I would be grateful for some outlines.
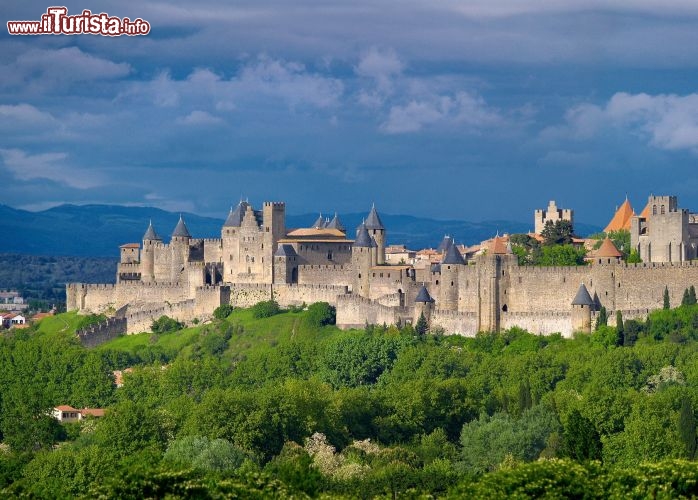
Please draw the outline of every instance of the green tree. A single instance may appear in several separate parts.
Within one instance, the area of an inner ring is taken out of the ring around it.
[[[632,249],[629,254],[626,262],[630,264],[634,264],[643,262],[642,261],[642,260],[639,253],[636,249]]]
[[[170,443],[163,457],[165,461],[179,467],[188,468],[192,467],[201,471],[230,472],[239,468],[248,456],[245,452],[228,441],[223,439],[210,439],[197,436],[187,436]]]
[[[258,319],[270,317],[280,313],[281,311],[278,303],[272,299],[268,301],[263,301],[256,304],[251,308],[253,317]]]
[[[221,320],[227,318],[231,314],[233,310],[233,306],[229,304],[222,304],[215,309],[213,314],[215,318]]]
[[[695,288],[692,284],[690,287],[685,290],[682,302],[682,305],[688,305],[686,306],[696,305],[696,293]]]
[[[572,242],[573,229],[572,222],[565,220],[560,220],[556,221],[547,221],[544,228],[541,232],[541,235],[544,239],[544,246],[559,245],[566,245]]]
[[[546,266],[569,266],[584,265],[586,252],[583,248],[578,249],[569,244],[562,245],[544,246],[542,249],[539,261],[539,265]]]
[[[426,318],[423,312],[422,312],[415,326],[415,330],[418,335],[424,335],[426,334],[428,330],[428,326]]]
[[[667,310],[671,308],[670,305],[670,298],[668,288],[666,285],[665,288],[663,296],[663,309]]]
[[[531,408],[533,404],[532,400],[531,389],[528,379],[526,379],[519,384],[518,397],[518,401],[519,409],[521,413]]]
[[[617,334],[616,346],[623,346],[624,344],[625,332],[622,314],[621,310],[616,310],[616,336]]]
[[[336,308],[328,303],[326,302],[318,302],[310,305],[306,315],[306,322],[313,327],[320,327],[328,325],[334,325],[336,322]]]
[[[691,459],[695,458],[696,448],[696,424],[694,412],[689,397],[683,397],[679,417],[678,425],[679,429],[679,436],[686,450],[685,455],[686,458]]]
[[[509,455],[518,460],[530,461],[538,458],[541,452],[545,448],[548,437],[559,430],[559,422],[555,413],[550,407],[544,404],[539,404],[527,411],[518,419],[502,413],[495,414],[491,417],[484,415],[478,419],[465,424],[462,431],[461,438],[463,464],[472,472],[479,473],[491,470]]]
[[[165,315],[152,322],[151,329],[152,333],[165,333],[172,332],[180,330],[184,327],[184,324],[176,320]]]
[[[574,459],[578,461],[595,460],[600,459],[602,447],[600,437],[593,424],[590,420],[581,415],[580,410],[574,409],[570,414],[564,427],[562,442],[562,451],[563,455]]]
[[[596,321],[595,330],[597,330],[598,331],[601,326],[606,326],[608,322],[608,315],[607,310],[604,305],[600,309],[599,314]]]

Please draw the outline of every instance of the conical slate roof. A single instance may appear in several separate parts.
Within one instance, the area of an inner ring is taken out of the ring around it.
[[[595,304],[591,297],[585,285],[582,283],[580,286],[576,295],[572,302],[572,305],[584,305],[591,306]]]
[[[149,225],[143,237],[143,240],[161,240],[161,239],[157,234],[154,229],[152,223],[152,221],[150,221]]]
[[[385,229],[375,208],[375,203],[371,209],[366,219],[365,224],[367,229]]]
[[[172,237],[183,237],[192,238],[183,219],[180,214],[180,218],[172,234]]]
[[[415,302],[431,303],[433,300],[428,291],[426,287],[423,285],[419,291],[415,299]]]
[[[275,254],[275,256],[284,257],[290,257],[297,256],[297,254],[295,250],[292,245],[286,244],[280,244]]]
[[[449,246],[443,259],[442,264],[446,264],[457,265],[457,264],[464,265],[465,262],[460,252],[455,244]]]
[[[318,219],[316,219],[316,220],[312,227],[316,229],[320,229],[324,227],[325,225],[325,220],[320,212]]]
[[[335,229],[342,231],[345,231],[345,227],[342,224],[336,212],[335,213],[334,218],[332,219],[326,227],[328,228]]]
[[[437,248],[436,250],[439,252],[445,252],[449,247],[453,245],[454,241],[452,237],[446,234]]]
[[[244,201],[240,201],[237,207],[233,211],[232,207],[223,227],[240,227],[247,207],[249,204]]]
[[[371,248],[375,243],[368,233],[367,228],[362,224],[357,232],[357,236],[355,241],[353,245],[355,247],[364,247]]]

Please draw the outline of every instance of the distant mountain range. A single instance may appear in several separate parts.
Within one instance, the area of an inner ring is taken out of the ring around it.
[[[11,253],[64,256],[118,256],[118,245],[131,242],[140,242],[150,219],[159,235],[167,242],[180,214],[155,208],[106,205],[63,205],[39,212],[32,212],[0,205],[0,253]],[[528,223],[502,220],[475,222],[451,220],[437,220],[404,215],[379,214],[387,230],[389,244],[405,244],[410,248],[417,249],[437,246],[445,234],[453,236],[456,242],[471,245],[493,236],[497,233],[520,233],[532,230],[532,221]],[[190,231],[194,237],[219,237],[223,219],[204,217],[195,214],[183,213],[185,220]],[[291,228],[312,226],[319,214],[299,215],[287,215],[287,226]],[[360,224],[366,213],[338,214],[352,236],[355,227]],[[602,230],[596,226],[577,223],[575,229],[578,235],[587,235]]]

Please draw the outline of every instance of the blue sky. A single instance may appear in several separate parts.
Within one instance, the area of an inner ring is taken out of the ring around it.
[[[545,207],[550,198],[574,210],[579,221],[603,225],[627,194],[638,212],[649,194],[678,194],[680,205],[698,211],[698,3],[686,0],[571,0],[375,1],[158,1],[117,0],[97,2],[66,2],[70,14],[84,9],[150,21],[152,32],[148,36],[111,38],[91,35],[15,37],[0,33],[0,173],[4,186],[0,203],[35,210],[63,203],[110,203],[154,206],[221,217],[241,196],[258,205],[264,200],[286,200],[289,213],[365,211],[374,200],[382,212],[468,220],[504,219],[529,221],[534,208]],[[8,0],[0,11],[4,20],[38,20],[52,3]]]

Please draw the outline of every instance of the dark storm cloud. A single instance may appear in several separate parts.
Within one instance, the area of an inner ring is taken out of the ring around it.
[[[36,208],[64,202],[148,204],[221,216],[240,197],[287,200],[292,213],[333,205],[339,210],[357,210],[376,200],[384,210],[444,217],[530,219],[530,210],[555,197],[576,209],[581,220],[600,223],[626,191],[640,204],[649,191],[678,193],[689,207],[698,193],[698,184],[672,182],[670,178],[690,177],[698,148],[698,90],[693,83],[698,73],[697,4],[687,1],[475,1],[235,2],[112,1],[67,4],[70,13],[90,10],[148,20],[153,27],[150,36],[112,38],[93,36],[0,37],[0,173],[16,187],[3,202]],[[48,6],[32,0],[5,6],[7,19],[38,19]],[[671,165],[673,176],[656,175]],[[607,203],[590,202],[592,192]]]

